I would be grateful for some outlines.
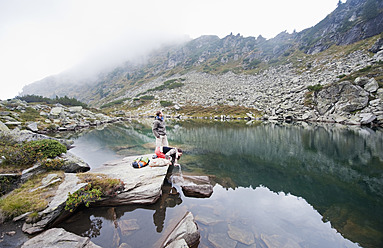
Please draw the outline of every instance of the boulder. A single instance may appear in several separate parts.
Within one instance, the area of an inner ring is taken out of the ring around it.
[[[80,113],[82,111],[83,107],[81,106],[72,106],[74,107],[69,107],[69,111],[72,113]]]
[[[379,87],[378,83],[377,82],[374,78],[371,78],[368,82],[368,83],[364,85],[364,89],[368,92],[372,93],[377,91]]]
[[[213,187],[210,183],[210,180],[208,176],[196,176],[185,175],[181,176],[172,176],[172,182],[181,186],[183,192],[185,196],[190,197],[203,198],[207,198],[211,196],[213,192]]]
[[[138,204],[152,204],[158,200],[162,193],[161,188],[167,174],[169,166],[153,167],[148,166],[141,168],[133,168],[132,165],[133,160],[137,158],[137,156],[133,156],[129,157],[126,157],[122,159],[105,163],[104,165],[86,173],[101,173],[113,178],[120,179],[124,184],[124,190],[116,196],[112,198],[107,198],[93,204],[97,205],[115,205]],[[150,158],[154,155],[152,154],[142,155]]]
[[[38,124],[36,122],[32,122],[28,124],[27,127],[28,129],[34,132],[37,132],[38,130]]]
[[[64,163],[64,165],[62,169],[67,173],[74,173],[81,172],[85,172],[90,170],[90,166],[83,160],[72,153],[68,151],[67,153],[63,153],[60,157],[63,159]]]
[[[198,244],[199,243],[200,235],[197,224],[196,223],[193,215],[191,212],[187,212],[185,215],[168,236],[165,240],[161,247],[183,247],[185,246],[178,246],[175,244],[184,245],[186,242],[187,246],[186,247],[192,247]],[[186,241],[184,242],[182,240]]]
[[[4,123],[0,121],[0,132],[9,133],[10,131],[10,130]]]
[[[24,243],[21,247],[22,248],[48,247],[63,248],[102,248],[96,245],[90,241],[90,238],[86,237],[82,237],[72,233],[66,231],[62,228],[52,228],[30,239]]]
[[[362,125],[370,124],[372,122],[377,118],[374,114],[370,113],[363,113],[359,115],[362,119],[361,121],[360,121]]]
[[[50,225],[64,212],[64,208],[68,197],[68,193],[74,194],[73,193],[86,185],[86,183],[79,183],[79,179],[75,174],[65,173],[65,177],[64,182],[59,185],[58,189],[54,192],[54,196],[50,202],[47,208],[38,213],[41,220],[35,223],[24,223],[23,228],[22,226],[22,231],[29,234],[33,234],[38,233],[45,230]]]
[[[346,112],[350,112],[361,109],[365,108],[368,104],[368,100],[369,93],[359,86],[353,84],[348,81],[344,81],[337,84],[330,85],[330,86],[323,89],[317,93],[316,97],[314,97],[314,101],[317,105],[316,108],[320,115],[323,115],[327,113],[332,113],[343,114]]]
[[[53,107],[50,112],[51,115],[54,116],[58,116],[62,113],[64,113],[64,111],[63,107]]]

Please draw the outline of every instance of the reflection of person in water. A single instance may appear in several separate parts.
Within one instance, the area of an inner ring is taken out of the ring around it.
[[[173,208],[174,207],[182,203],[182,200],[179,193],[177,191],[171,184],[166,182],[166,179],[162,188],[162,195],[160,200],[156,204],[156,210],[154,214],[153,215],[153,220],[156,227],[157,232],[160,233],[162,232],[166,215],[166,208],[169,207]]]

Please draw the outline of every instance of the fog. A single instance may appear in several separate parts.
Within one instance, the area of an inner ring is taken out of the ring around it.
[[[0,0],[0,83],[1,87],[0,99],[10,98],[18,94],[23,86],[52,75],[56,75],[69,70],[76,71],[79,77],[93,74],[97,70],[113,66],[126,60],[135,59],[168,42],[178,42],[196,38],[202,35],[216,35],[222,38],[231,33],[256,37],[260,35],[267,38],[271,38],[284,31],[300,31],[318,23],[336,8],[338,0],[293,0],[289,1],[281,0],[270,1],[250,0],[242,0],[235,2],[227,0],[192,1],[180,0],[165,0],[161,1],[151,0],[130,1],[120,0],[33,0]]]

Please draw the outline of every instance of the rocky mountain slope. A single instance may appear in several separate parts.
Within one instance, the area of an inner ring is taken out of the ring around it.
[[[305,119],[358,124],[382,122],[382,104],[381,100],[383,79],[380,53],[383,43],[379,36],[383,30],[383,2],[374,0],[349,0],[345,3],[339,2],[338,7],[322,21],[313,27],[297,33],[283,32],[268,41],[260,36],[256,38],[231,34],[221,39],[216,36],[203,36],[180,45],[165,47],[152,53],[144,63],[127,62],[119,67],[107,73],[99,74],[97,78],[79,84],[67,74],[50,77],[24,87],[22,94],[36,94],[50,97],[67,95],[97,107],[128,110],[132,112],[149,112],[162,107],[168,107],[170,111],[177,111],[184,106],[192,105],[204,107],[221,105],[242,106],[258,110],[273,119]],[[367,121],[361,115],[366,113],[370,114]],[[341,82],[341,87],[330,87]]]

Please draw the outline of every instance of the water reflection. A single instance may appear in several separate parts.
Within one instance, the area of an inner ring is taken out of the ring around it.
[[[171,196],[170,191],[165,193],[159,202],[149,208],[115,208],[116,218],[100,217],[91,210],[81,235],[97,235],[93,240],[97,244],[106,244],[107,235],[111,235],[123,241],[126,235],[121,232],[121,222],[125,217],[138,220],[140,228],[133,230],[135,240],[146,236],[139,231],[144,229],[147,236],[150,234],[145,247],[150,247],[162,237],[162,233],[173,219],[183,215],[185,210],[190,210],[195,215],[202,232],[201,245],[210,247],[221,239],[235,244],[239,247],[250,247],[251,239],[239,241],[235,234],[239,229],[243,232],[249,231],[258,247],[278,247],[282,244],[294,247],[356,247],[358,242],[363,247],[383,247],[383,131],[365,128],[329,125],[275,123],[248,125],[243,123],[180,121],[174,122],[168,121],[169,144],[182,147],[185,152],[181,162],[184,173],[211,175],[218,184],[214,188],[213,196],[208,199],[193,199],[182,196]],[[95,130],[78,138],[75,143],[79,149],[85,145],[89,149],[96,146],[95,152],[112,151],[115,157],[150,153],[154,149],[154,139],[150,129],[151,119],[142,121],[112,125],[102,130]],[[101,227],[99,234],[90,230]],[[133,247],[144,247],[135,245],[129,243]]]

